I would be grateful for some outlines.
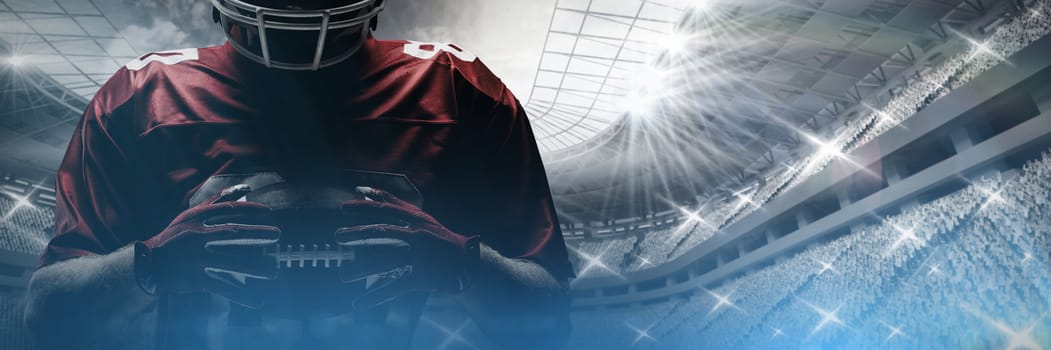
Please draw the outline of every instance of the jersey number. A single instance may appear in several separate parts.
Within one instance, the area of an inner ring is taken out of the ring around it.
[[[194,48],[188,49],[150,53],[130,62],[125,65],[127,69],[135,71],[143,69],[151,62],[160,62],[167,65],[171,65],[190,60],[198,60],[198,49]]]
[[[453,45],[441,43],[432,43],[409,41],[404,48],[404,53],[417,58],[424,59],[433,59],[439,52],[443,51],[452,55],[465,62],[472,62],[476,60],[477,56],[467,51],[461,49]]]

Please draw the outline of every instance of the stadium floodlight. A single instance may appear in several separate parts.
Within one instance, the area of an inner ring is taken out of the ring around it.
[[[710,5],[711,0],[687,0],[689,5],[695,12],[702,13],[708,11],[711,7],[711,3]]]
[[[829,157],[842,158],[845,156],[842,151],[838,146],[831,142],[825,142],[817,141],[819,146],[818,151],[818,159],[825,159]]]
[[[837,145],[835,141],[827,141],[805,132],[799,131],[800,135],[807,139],[810,143],[814,145],[816,149],[813,155],[812,163],[821,163],[833,157],[839,159],[845,158],[845,155],[841,147]]]
[[[661,102],[669,87],[668,80],[671,74],[666,70],[650,65],[642,69],[634,75],[629,84],[631,90],[624,96],[622,110],[627,111],[633,118],[644,117],[649,117],[658,112]]]
[[[661,49],[665,52],[673,54],[679,54],[687,51],[687,49],[693,39],[692,35],[678,31],[672,31],[662,36],[657,43],[660,49]]]
[[[14,54],[5,58],[4,61],[7,65],[13,66],[15,67],[20,66],[26,63],[26,57],[25,57],[21,55]]]
[[[647,91],[639,90],[634,90],[625,97],[625,108],[633,118],[646,118],[655,112],[656,98]]]

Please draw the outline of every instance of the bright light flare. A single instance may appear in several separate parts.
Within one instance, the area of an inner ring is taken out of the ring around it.
[[[891,225],[898,235],[897,239],[893,243],[885,254],[889,255],[901,247],[901,245],[910,240],[917,242],[923,242],[915,233],[915,228],[907,228],[901,227],[886,220],[885,223]]]
[[[978,211],[983,211],[992,205],[1005,203],[1006,201],[1001,194],[1004,189],[994,190],[990,189],[979,186],[977,186],[977,189],[985,194],[987,198],[980,207]]]
[[[830,311],[804,301],[805,304],[821,316],[821,320],[813,329],[809,335],[812,336],[830,324],[834,324],[842,326],[847,326],[838,316],[838,313],[842,306],[837,307],[833,310]]]
[[[836,145],[830,142],[826,142],[820,141],[815,139],[814,141],[818,146],[818,151],[816,155],[817,159],[826,159],[830,157],[838,158],[842,158],[845,156],[841,149]]]
[[[1026,327],[1021,329],[1013,329],[1004,322],[996,320],[985,314],[980,312],[968,305],[964,305],[964,309],[970,312],[990,325],[998,331],[1007,339],[1008,344],[1003,348],[1007,350],[1024,349],[1044,349],[1036,339],[1033,334],[1036,327],[1042,324],[1044,319],[1048,313],[1043,314]]]
[[[640,255],[641,256],[637,256],[642,266],[657,266],[650,261],[650,260],[645,257]]]
[[[693,231],[697,224],[699,224],[716,231],[718,228],[707,221],[700,214],[701,210],[691,211],[685,207],[678,207],[678,209],[683,215],[684,220],[672,231],[671,240],[677,240],[682,237],[683,234]]]
[[[811,156],[809,161],[806,165],[805,170],[810,171],[815,170],[819,167],[823,166],[827,162],[834,159],[847,159],[841,148],[833,141],[826,141],[802,131],[798,130],[797,131],[800,135],[816,147],[815,153]]]
[[[673,31],[662,36],[657,42],[658,47],[665,52],[673,54],[680,54],[686,52],[695,37],[690,34],[677,31]]]
[[[646,118],[655,113],[658,99],[646,91],[633,91],[625,97],[625,109],[629,112],[632,117],[639,118]]]
[[[886,328],[888,328],[890,331],[889,335],[884,339],[888,341],[890,340],[897,336],[906,336],[906,334],[902,331],[902,327],[900,326],[893,326],[887,323],[881,322],[879,323],[883,324]]]
[[[20,197],[16,198],[16,202],[14,207],[11,211],[24,207],[34,208],[34,205],[29,201],[28,197],[24,197],[20,196]]]
[[[752,194],[745,194],[747,191],[736,192],[732,195],[738,198],[738,202],[736,206],[739,208],[742,206],[747,205],[754,207],[759,207],[759,204],[754,201]]]
[[[844,161],[848,164],[861,171],[874,177],[881,176],[864,165],[853,159],[844,152],[843,146],[840,146],[836,140],[826,141],[801,130],[797,128],[796,132],[816,147],[814,154],[808,158],[803,169],[806,172],[816,172],[833,160],[837,160]]]
[[[30,202],[29,198],[32,194],[27,195],[23,196],[9,193],[4,193],[12,198],[15,202],[14,206],[7,212],[3,214],[2,220],[7,221],[17,211],[22,208],[35,208],[35,206]]]
[[[699,13],[703,14],[711,10],[712,8],[711,0],[687,0],[689,7],[693,9],[695,13]]]
[[[573,253],[577,254],[584,263],[584,266],[578,271],[578,275],[582,277],[590,271],[596,269],[606,270],[608,272],[618,277],[624,279],[623,275],[609,266],[603,259],[603,257],[608,251],[612,245],[608,246],[601,252],[596,255],[589,254],[572,246],[567,246]],[[579,278],[575,281],[583,280],[583,278]]]
[[[624,96],[622,109],[628,111],[632,117],[646,119],[658,113],[662,102],[666,96],[663,96],[669,89],[671,73],[665,70],[651,66],[648,67],[639,72],[637,72],[630,82],[630,91]]]
[[[700,210],[695,211],[691,211],[684,207],[679,207],[680,212],[682,212],[685,218],[687,223],[692,224],[698,223],[714,229],[716,227],[712,225],[700,215]]]
[[[936,265],[928,265],[929,270],[928,271],[927,276],[930,276],[934,274],[940,274],[941,272],[940,268]]]
[[[820,260],[814,260],[822,267],[820,271],[819,269],[818,275],[820,275],[828,271],[836,272],[838,273],[837,269],[836,269],[832,263]]]
[[[948,31],[968,42],[972,47],[973,51],[965,60],[969,62],[979,55],[988,55],[993,57],[1000,61],[1011,65],[1007,58],[992,49],[987,42],[977,40],[956,30],[947,27]]]
[[[467,320],[454,330],[446,327],[442,323],[423,316],[422,319],[444,335],[445,339],[435,349],[446,349],[453,345],[461,345],[454,348],[461,348],[465,346],[472,349],[479,349],[479,347],[471,343],[463,334],[471,323],[471,321]]]
[[[11,66],[16,67],[22,66],[26,64],[28,60],[25,56],[14,54],[16,55],[11,55],[3,59],[4,63]]]
[[[624,325],[636,333],[636,337],[632,343],[632,347],[641,341],[644,340],[657,341],[649,332],[651,328],[652,330],[653,325],[645,328],[639,328],[627,323]]]
[[[711,314],[724,307],[729,307],[737,309],[737,306],[729,298],[734,294],[734,290],[725,295],[721,295],[711,290],[704,290],[716,300],[716,304],[712,307],[708,314]]]

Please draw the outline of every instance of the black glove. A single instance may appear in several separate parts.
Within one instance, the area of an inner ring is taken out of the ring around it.
[[[224,190],[209,200],[178,215],[165,230],[148,240],[135,243],[136,252],[135,271],[139,285],[149,294],[168,294],[206,291],[226,297],[235,302],[253,307],[257,301],[242,289],[243,278],[230,278],[231,274],[235,276],[271,279],[277,276],[277,261],[272,257],[265,255],[262,247],[275,244],[281,235],[280,228],[260,224],[266,222],[271,210],[263,204],[235,201],[252,190],[246,185],[238,185]]]
[[[457,293],[463,291],[469,284],[467,268],[479,262],[479,238],[461,235],[451,231],[421,209],[384,191],[359,186],[358,191],[369,199],[346,201],[341,210],[356,218],[368,218],[375,223],[342,228],[335,232],[336,243],[355,248],[355,258],[352,263],[344,265],[341,275],[343,282],[353,282],[372,277],[382,277],[377,285],[369,286],[367,292],[354,301],[355,309],[369,308],[382,304],[408,292],[426,292]]]

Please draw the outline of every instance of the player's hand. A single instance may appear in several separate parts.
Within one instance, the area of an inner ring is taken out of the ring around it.
[[[465,289],[468,282],[465,268],[478,262],[479,256],[479,239],[475,237],[466,237],[451,231],[421,209],[384,191],[360,186],[357,190],[368,199],[345,201],[342,211],[356,218],[366,218],[374,223],[342,228],[335,232],[335,241],[342,245],[355,248],[355,258],[352,263],[344,265],[341,275],[343,282],[355,282],[371,277],[380,277],[378,283],[368,287],[366,293],[354,301],[355,308],[362,309],[382,304],[408,292],[431,292],[456,293]]]
[[[281,233],[280,228],[261,224],[266,222],[271,210],[263,204],[236,201],[252,190],[247,185],[238,185],[224,190],[209,200],[178,215],[165,230],[145,242],[136,243],[136,276],[146,292],[168,294],[205,291],[224,296],[236,302],[252,307],[257,303],[252,296],[245,292],[237,278],[232,279],[222,272],[262,279],[274,279],[277,274],[277,264],[275,259],[264,254],[262,247],[277,243]]]

